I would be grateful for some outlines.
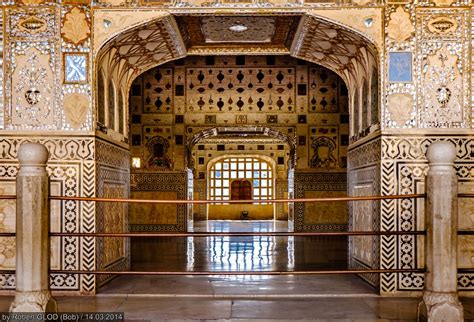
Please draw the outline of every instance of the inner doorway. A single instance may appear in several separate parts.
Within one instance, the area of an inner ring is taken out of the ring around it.
[[[217,127],[235,128],[266,127],[278,130],[291,138],[295,145],[299,168],[288,174],[287,186],[283,188],[288,194],[313,196],[336,195],[346,193],[347,146],[372,131],[371,120],[378,119],[378,100],[371,98],[374,71],[377,67],[375,46],[360,34],[331,21],[311,15],[283,15],[276,17],[264,17],[276,27],[268,29],[269,34],[256,42],[266,42],[263,56],[240,55],[222,56],[237,41],[247,54],[255,47],[255,39],[250,39],[247,32],[244,41],[226,30],[224,37],[207,42],[212,35],[204,32],[202,28],[180,28],[212,23],[214,18],[172,17],[161,18],[132,28],[109,42],[101,51],[98,71],[105,70],[106,85],[113,79],[114,83],[126,88],[131,84],[130,114],[130,152],[136,167],[131,172],[132,196],[148,198],[207,199],[206,171],[197,171],[188,164],[200,162],[197,156],[188,155],[189,140],[196,134]],[[196,220],[195,211],[176,206],[151,209],[131,209],[130,228],[136,231],[186,230],[188,220]],[[347,229],[348,219],[347,209],[342,210],[327,206],[323,213],[303,205],[294,214],[288,213],[289,222],[294,221],[297,231],[328,228]],[[177,24],[185,42],[161,40],[164,36],[160,30],[172,30]],[[230,15],[223,18],[229,21],[237,20],[250,26],[255,17]],[[107,86],[101,86],[106,90],[97,107],[109,114]],[[208,149],[204,143],[203,163],[208,164],[217,150]],[[150,53],[144,51],[151,40],[156,44],[165,44]],[[274,158],[280,157],[278,147],[270,146]],[[203,34],[196,38],[186,32],[190,30]],[[299,57],[317,64],[297,60],[292,57]],[[292,188],[288,183],[292,180],[299,183]],[[115,118],[105,117],[105,123]],[[368,114],[369,106],[376,106]],[[162,145],[155,148],[151,142]],[[188,55],[183,59],[169,61]],[[204,51],[210,56],[201,56]],[[133,78],[142,73],[133,83]],[[243,151],[249,151],[244,144]],[[352,117],[349,121],[349,109]]]
[[[205,228],[216,229],[228,224],[229,229],[240,226],[244,223],[205,222],[219,220],[255,221],[270,220],[266,225],[267,229],[286,227],[287,231],[293,231],[295,218],[292,207],[286,204],[258,204],[251,202],[236,206],[212,204],[212,201],[230,200],[236,196],[240,199],[282,199],[295,196],[295,176],[301,183],[299,192],[319,197],[345,194],[347,187],[333,184],[327,178],[346,176],[347,148],[349,141],[349,107],[348,90],[343,80],[328,69],[286,56],[210,56],[206,57],[190,57],[150,69],[135,80],[131,87],[130,104],[131,116],[131,158],[141,158],[141,167],[132,168],[132,176],[151,183],[144,188],[132,186],[132,195],[159,198],[179,199],[169,187],[171,178],[186,178],[186,199],[211,200],[210,204],[185,208],[186,229],[193,230]],[[161,207],[132,209],[130,223],[133,228],[156,230],[173,230],[183,211],[179,206],[165,208]],[[343,226],[347,227],[348,215],[346,208],[329,205],[323,209],[304,205],[299,212],[301,227],[310,226],[315,230]],[[237,240],[210,240],[203,244],[195,239],[162,245],[162,250],[150,253],[162,254],[176,248],[176,258],[195,258],[199,255],[190,249],[208,249],[207,242],[229,246]],[[285,266],[289,265],[287,259],[298,255],[294,262],[308,256],[294,250],[295,244],[303,247],[317,241],[321,245],[321,239],[295,240],[273,237],[273,243],[286,243]],[[139,257],[146,245],[132,241],[132,260],[146,263],[150,255]],[[333,251],[331,261],[328,254],[323,256],[330,267],[330,262],[346,263],[347,251]],[[339,239],[340,246],[328,246],[324,249],[347,249],[347,239]],[[316,179],[323,176],[329,181],[322,186]],[[249,231],[255,231],[254,223],[247,223]],[[257,239],[254,248],[267,249],[258,245],[262,241]],[[194,266],[190,260],[185,266]],[[161,185],[160,178],[167,181]]]

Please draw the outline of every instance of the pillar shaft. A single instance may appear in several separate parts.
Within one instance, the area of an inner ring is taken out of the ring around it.
[[[50,213],[49,200],[49,181],[46,170],[46,164],[48,153],[45,147],[37,143],[25,143],[19,148],[18,155],[20,163],[20,169],[16,184],[17,194],[16,217],[16,288],[15,299],[10,308],[10,312],[44,312],[54,309],[55,305],[49,290],[49,269],[50,257],[49,224]]]
[[[427,153],[430,168],[426,180],[426,190],[427,194],[425,219],[426,223],[425,263],[426,267],[425,284],[422,301],[419,307],[419,320],[438,321],[463,321],[463,308],[458,299],[457,286],[457,211],[457,201],[458,187],[457,178],[454,168],[454,161],[456,157],[455,147],[450,142],[436,142],[429,147]]]

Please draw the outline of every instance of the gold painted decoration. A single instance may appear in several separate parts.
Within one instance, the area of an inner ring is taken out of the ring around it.
[[[88,98],[85,94],[77,93],[73,93],[65,95],[64,100],[64,111],[67,122],[75,129],[79,129],[85,123],[87,114],[89,109],[89,102]]]
[[[23,31],[26,32],[33,34],[39,33],[45,31],[47,27],[47,25],[46,21],[37,17],[33,16],[30,16],[25,19],[21,20],[18,24],[18,28]]]
[[[21,0],[21,3],[25,5],[37,5],[42,4],[46,1],[42,0]]]
[[[440,6],[446,6],[450,5],[455,1],[453,0],[435,0],[433,1],[435,5]]]
[[[114,6],[119,6],[124,4],[127,2],[124,0],[102,0],[101,3],[102,3]]]
[[[394,121],[400,126],[404,125],[406,122],[410,120],[413,103],[413,99],[412,95],[405,93],[397,93],[391,94],[388,98],[388,102],[387,107],[390,114],[392,120]]]
[[[353,0],[352,3],[359,5],[366,5],[370,3],[372,1],[370,0]]]
[[[90,33],[90,28],[88,20],[85,13],[80,9],[75,7],[69,12],[65,15],[65,20],[61,32],[63,37],[66,41],[74,43],[75,45],[79,45],[87,39]]]
[[[438,17],[428,22],[428,29],[433,33],[442,34],[446,34],[451,33],[456,31],[458,27],[458,23],[455,20],[448,17]]]
[[[388,25],[387,30],[388,36],[396,41],[404,41],[411,37],[415,30],[410,19],[409,13],[404,10],[402,6],[399,6],[390,16],[390,21]]]

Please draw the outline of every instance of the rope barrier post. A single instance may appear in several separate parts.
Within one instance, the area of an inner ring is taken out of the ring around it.
[[[453,144],[446,142],[435,142],[429,146],[426,154],[429,164],[429,169],[426,181],[427,198],[425,207],[426,211],[425,215],[427,236],[425,242],[425,261],[426,269],[424,285],[423,298],[419,305],[419,321],[464,321],[462,305],[459,300],[457,288],[457,185],[457,178],[454,168],[454,161],[456,157],[456,150]]]
[[[50,249],[49,234],[50,209],[49,204],[49,180],[46,170],[46,163],[48,159],[48,151],[44,146],[38,143],[23,143],[18,150],[18,156],[20,167],[16,183],[17,202],[16,207],[16,287],[15,298],[10,307],[10,312],[50,312],[56,310],[56,304],[50,293],[49,282]]]

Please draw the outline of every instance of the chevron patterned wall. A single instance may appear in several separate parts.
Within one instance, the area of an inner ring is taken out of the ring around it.
[[[3,136],[0,140],[1,155],[0,160],[0,189],[7,193],[15,193],[15,179],[18,171],[17,154],[18,149],[22,143],[27,141],[38,142],[46,146],[50,154],[47,168],[51,181],[51,193],[56,195],[90,197],[95,197],[95,183],[96,177],[94,143],[94,139],[89,137],[51,137],[35,138],[8,136]],[[52,268],[75,270],[95,268],[96,244],[93,238],[64,237],[52,242]],[[53,213],[52,230],[66,232],[94,232],[96,228],[94,203],[88,202],[64,201],[52,204]],[[76,292],[80,294],[93,294],[96,288],[94,275],[51,274],[51,285],[53,290],[66,290]],[[15,201],[0,201],[0,211],[5,215],[4,224],[1,230],[5,232],[13,232],[15,225]],[[4,246],[0,252],[7,259],[0,264],[1,269],[14,269],[15,257],[14,240],[7,238],[0,238],[0,243]],[[0,288],[4,290],[12,290],[16,287],[14,275],[0,274]],[[57,214],[58,220],[53,220]]]

